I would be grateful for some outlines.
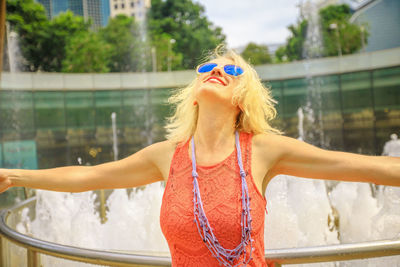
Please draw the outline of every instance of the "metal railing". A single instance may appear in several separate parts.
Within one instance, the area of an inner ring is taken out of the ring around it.
[[[64,259],[102,265],[119,266],[171,266],[171,258],[168,256],[160,256],[148,255],[132,254],[110,251],[95,250],[69,246],[41,240],[20,233],[11,228],[8,224],[10,215],[16,212],[20,212],[24,208],[29,206],[33,207],[37,198],[31,198],[14,206],[10,209],[6,209],[0,212],[0,264],[5,267],[12,266],[7,263],[6,254],[8,247],[7,240],[18,246],[26,249],[26,262],[28,267],[36,267],[40,266],[40,259],[39,255],[42,254]],[[400,240],[381,240],[379,241],[311,247],[301,248],[277,249],[265,250],[266,260],[275,262],[277,267],[283,264],[296,264],[339,261],[371,258],[398,255],[400,255]]]

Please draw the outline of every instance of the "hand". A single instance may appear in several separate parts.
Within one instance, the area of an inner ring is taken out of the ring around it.
[[[0,193],[2,193],[8,189],[8,188],[12,187],[12,183],[10,178],[9,177],[10,173],[9,170],[0,168]]]

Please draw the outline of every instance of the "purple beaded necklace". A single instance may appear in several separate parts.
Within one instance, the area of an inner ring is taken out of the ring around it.
[[[194,206],[194,221],[196,224],[201,238],[216,259],[224,266],[235,267],[244,265],[245,267],[249,261],[252,260],[251,254],[254,249],[252,244],[254,240],[251,237],[251,223],[252,221],[250,213],[250,199],[246,179],[245,180],[246,174],[243,168],[240,145],[238,132],[236,130],[235,135],[235,140],[238,163],[240,170],[242,189],[242,204],[241,225],[242,231],[240,244],[234,249],[226,249],[220,245],[211,228],[204,211],[197,178],[195,151],[194,139],[193,135],[191,140],[192,148],[192,165],[193,187],[194,196],[193,200]],[[242,253],[244,256],[243,261],[233,265],[233,262],[238,260]],[[246,254],[246,246],[250,244],[250,253]]]

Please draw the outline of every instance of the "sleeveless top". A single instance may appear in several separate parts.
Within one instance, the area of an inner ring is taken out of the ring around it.
[[[181,266],[219,266],[219,262],[212,254],[204,243],[200,236],[194,219],[193,204],[193,188],[192,163],[189,154],[189,140],[178,145],[173,156],[168,179],[163,195],[160,216],[160,223],[161,229],[167,241],[171,255],[172,267]],[[211,166],[205,166],[197,165],[199,187],[205,213],[216,237],[222,246],[227,249],[234,249],[241,241],[241,184],[236,149],[224,160]],[[273,263],[267,264],[265,260],[264,249],[264,225],[266,206],[266,200],[255,186],[251,172],[251,141],[254,134],[241,132],[239,137],[242,154],[243,166],[246,173],[246,181],[248,185],[252,222],[252,231],[253,245],[252,260],[246,265],[251,266],[273,266]],[[250,253],[250,245],[245,252]],[[239,260],[244,259],[242,254]]]

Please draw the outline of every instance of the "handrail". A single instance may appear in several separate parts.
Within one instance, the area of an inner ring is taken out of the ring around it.
[[[41,253],[61,258],[95,264],[103,264],[117,266],[130,266],[134,264],[142,266],[171,266],[171,258],[166,256],[155,256],[132,254],[98,250],[88,249],[54,243],[42,240],[19,233],[14,230],[6,224],[7,217],[14,211],[23,207],[36,200],[36,196],[0,212],[0,236],[1,236],[28,249],[28,256],[32,262],[32,257],[37,257],[35,253]],[[299,248],[277,249],[265,250],[266,260],[276,262],[278,266],[281,264],[293,264],[306,263],[327,262],[349,260],[370,258],[387,256],[400,255],[400,240],[380,240],[378,241],[364,242],[358,243],[333,245]],[[35,264],[29,265],[27,266],[37,266]]]

